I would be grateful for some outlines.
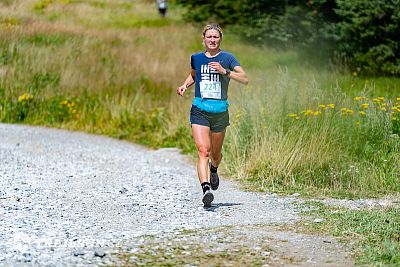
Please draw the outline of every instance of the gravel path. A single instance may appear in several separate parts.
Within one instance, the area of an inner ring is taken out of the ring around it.
[[[127,142],[94,135],[35,127],[0,124],[0,265],[12,266],[19,265],[48,266],[116,264],[112,255],[138,245],[138,240],[148,236],[173,236],[185,229],[193,230],[243,226],[270,225],[293,223],[299,219],[298,211],[291,203],[293,199],[240,191],[235,184],[222,179],[220,187],[216,193],[212,208],[204,209],[201,202],[201,193],[194,166],[175,149],[150,150]],[[288,245],[307,239],[303,236],[295,236],[282,233],[272,233],[269,227],[269,240],[296,240]],[[304,250],[304,254],[296,252],[302,260],[294,265],[310,266],[312,252]],[[307,237],[310,244],[331,244],[336,248],[338,244],[318,238]],[[338,256],[338,249],[334,249],[330,256]],[[314,262],[319,267],[324,259]],[[312,251],[318,253],[318,247]],[[260,232],[252,230],[252,234]],[[349,266],[347,261],[343,266]]]

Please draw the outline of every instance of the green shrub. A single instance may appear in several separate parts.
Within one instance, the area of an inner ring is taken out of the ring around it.
[[[339,48],[337,52],[341,53],[340,56],[348,59],[349,63],[352,68],[367,74],[383,74],[400,75],[400,47],[399,43],[400,21],[400,1],[396,0],[373,0],[369,1],[359,0],[351,1],[337,0],[338,8],[336,11],[342,20],[337,25],[339,32]]]
[[[181,0],[177,2],[190,6],[188,13],[183,17],[192,22],[203,22],[212,20],[228,26],[252,43],[258,43],[290,48],[294,47],[299,48],[305,55],[308,60],[323,59],[327,63],[329,58],[334,62],[344,64],[354,71],[368,75],[400,75],[400,48],[398,34],[400,30],[400,2],[396,0],[374,0],[368,1],[362,0],[348,1],[344,0],[286,1],[246,1],[221,0],[207,1]]]
[[[35,2],[33,6],[34,11],[39,12],[43,12],[44,10],[45,9],[55,1],[56,0],[40,0],[36,2]]]

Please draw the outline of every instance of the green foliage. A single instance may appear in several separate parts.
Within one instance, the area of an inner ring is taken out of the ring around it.
[[[24,37],[22,41],[28,43],[45,46],[58,45],[62,45],[66,43],[70,38],[70,37],[63,34],[47,34],[40,33],[25,37]]]
[[[25,120],[35,107],[35,99],[31,94],[25,93],[21,95],[16,99],[3,97],[1,100],[0,105],[0,120],[7,122],[22,122]]]
[[[284,2],[277,0],[242,0],[238,1],[232,0],[219,0],[207,1],[185,0],[178,0],[177,3],[179,3],[190,6],[190,8],[184,16],[187,20],[198,22],[210,21],[211,20],[216,21],[222,25],[246,24],[246,28],[252,27],[248,23],[254,24],[256,20],[265,18],[270,14],[274,14],[274,16],[282,14],[284,10]]]
[[[266,43],[280,47],[293,47],[293,45],[300,45],[314,48],[317,43],[320,49],[324,47],[321,44],[322,36],[326,36],[329,34],[328,23],[337,19],[333,11],[334,4],[334,0],[326,0],[308,1],[306,5],[303,1],[277,1],[273,0],[267,1],[254,1],[244,0],[240,1],[228,0],[219,0],[199,2],[200,1],[180,0],[179,2],[190,6],[188,13],[183,17],[187,20],[197,22],[215,21],[225,26],[229,26],[253,43]]]
[[[399,43],[400,21],[400,1],[396,0],[373,0],[369,1],[357,0],[353,1],[337,0],[338,8],[335,10],[342,20],[337,25],[339,32],[339,52],[341,57],[348,58],[351,67],[367,74],[376,74],[383,73],[400,76],[400,47]]]
[[[207,1],[181,0],[177,2],[190,6],[186,19],[197,23],[212,20],[230,27],[252,43],[263,43],[287,48],[298,47],[310,59],[318,59],[326,57],[336,62],[341,62],[347,65],[353,70],[369,75],[377,75],[382,74],[400,76],[400,47],[399,43],[400,21],[400,0],[376,0],[366,1],[362,0],[352,1],[341,0],[291,1],[246,1],[221,0]]]
[[[15,0],[0,0],[0,4],[3,4],[7,6],[11,5]]]
[[[3,50],[0,55],[0,65],[6,65],[11,61],[12,55],[8,49],[3,49]]]
[[[44,72],[42,73],[35,73],[33,76],[31,81],[29,85],[30,91],[36,93],[45,89],[46,88],[55,88],[58,86],[60,79],[60,73]]]
[[[165,27],[170,25],[172,20],[159,18],[155,19],[139,19],[134,17],[128,16],[115,15],[110,17],[110,21],[108,25],[106,26],[111,27],[115,27],[123,29],[135,28],[148,27]]]
[[[0,25],[4,27],[21,25],[22,23],[22,22],[19,18],[13,17],[3,17],[1,14],[0,16]]]
[[[94,7],[105,9],[130,9],[134,6],[133,3],[127,2],[123,2],[105,1],[91,1],[87,3]],[[76,0],[72,2],[77,2]]]
[[[285,191],[289,190],[294,191],[312,188],[362,195],[366,192],[373,192],[377,195],[400,191],[399,182],[400,177],[396,169],[400,162],[400,139],[398,129],[398,120],[400,113],[400,98],[377,97],[373,98],[361,97],[350,97],[337,88],[331,92],[318,92],[319,85],[307,82],[307,89],[300,94],[298,86],[282,74],[276,83],[265,89],[252,88],[244,92],[245,97],[239,95],[239,101],[232,106],[239,107],[233,114],[225,145],[225,163],[230,173],[262,190]],[[365,82],[365,91],[374,89],[374,83]],[[306,97],[302,94],[311,95]]]
[[[34,11],[41,13],[42,12],[50,5],[53,3],[54,3],[55,0],[40,0],[36,2],[35,2],[33,6]]]

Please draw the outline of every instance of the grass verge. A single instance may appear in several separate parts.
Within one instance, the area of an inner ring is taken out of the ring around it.
[[[357,209],[339,208],[325,205],[318,202],[311,201],[301,205],[309,210],[302,214],[309,218],[289,228],[298,231],[324,235],[329,234],[341,241],[351,245],[356,257],[356,264],[363,266],[399,266],[400,262],[400,206],[384,207],[376,207]]]

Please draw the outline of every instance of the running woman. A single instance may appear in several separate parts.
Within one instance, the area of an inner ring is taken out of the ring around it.
[[[214,197],[211,190],[217,190],[219,185],[219,178],[217,170],[222,158],[222,149],[226,128],[229,124],[228,101],[228,86],[231,79],[243,84],[248,84],[249,80],[247,75],[233,54],[220,49],[220,45],[223,37],[221,28],[216,24],[208,24],[203,30],[203,43],[205,51],[191,55],[191,71],[185,80],[183,84],[176,89],[178,95],[183,96],[187,88],[194,84],[195,90],[195,96],[193,100],[190,115],[190,121],[192,128],[192,132],[198,152],[197,173],[203,192],[203,199],[204,207],[210,207]]]

